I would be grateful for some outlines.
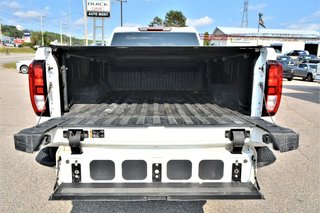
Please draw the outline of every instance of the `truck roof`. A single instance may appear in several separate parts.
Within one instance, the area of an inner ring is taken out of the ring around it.
[[[161,26],[157,27],[116,27],[113,32],[113,33],[130,32],[136,32],[147,31],[147,29],[151,29],[151,31],[162,31],[159,29],[163,29],[163,31],[178,32],[187,32],[194,33],[198,34],[197,30],[195,28],[191,27],[164,27]],[[160,30],[157,30],[158,29]]]

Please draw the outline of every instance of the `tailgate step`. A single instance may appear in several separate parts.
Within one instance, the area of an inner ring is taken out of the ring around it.
[[[62,183],[55,191],[53,195],[51,195],[50,200],[88,200],[92,201],[97,200],[104,201],[119,200],[143,201],[152,200],[197,200],[220,199],[262,199],[263,197],[255,186],[251,183],[244,183],[234,182],[232,183],[201,183],[203,184],[195,183]]]

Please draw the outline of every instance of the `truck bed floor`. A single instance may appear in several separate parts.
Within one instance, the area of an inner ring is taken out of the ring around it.
[[[196,91],[128,91],[115,91],[108,94],[108,97],[103,100],[98,104],[74,104],[68,113],[65,113],[64,117],[67,120],[61,125],[66,126],[100,126],[102,127],[109,126],[113,127],[118,126],[197,126],[201,125],[216,126],[241,126],[249,124],[246,120],[244,115],[239,116],[239,113],[236,114],[229,109],[221,107],[211,101],[209,96],[202,92]]]

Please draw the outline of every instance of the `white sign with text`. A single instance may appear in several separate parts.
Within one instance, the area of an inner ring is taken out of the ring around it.
[[[87,16],[90,17],[110,17],[110,0],[87,0]]]

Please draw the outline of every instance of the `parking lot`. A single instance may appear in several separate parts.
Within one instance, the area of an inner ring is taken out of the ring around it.
[[[282,102],[276,118],[276,124],[293,129],[300,134],[300,146],[298,150],[285,153],[274,152],[277,158],[276,162],[270,166],[258,170],[258,178],[261,190],[264,195],[265,200],[251,200],[247,201],[231,200],[199,202],[169,202],[161,201],[139,202],[78,202],[62,201],[58,202],[48,201],[48,198],[52,192],[55,179],[55,169],[44,167],[36,163],[34,159],[36,155],[15,151],[13,141],[13,135],[22,129],[35,125],[36,119],[29,100],[28,87],[28,77],[15,71],[2,68],[0,63],[0,153],[1,158],[0,165],[0,212],[126,212],[315,212],[319,212],[320,182],[319,176],[320,172],[320,147],[319,143],[320,129],[320,86],[318,82],[307,82],[297,79],[290,81],[284,80]],[[0,62],[5,63],[3,57]]]

